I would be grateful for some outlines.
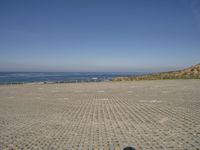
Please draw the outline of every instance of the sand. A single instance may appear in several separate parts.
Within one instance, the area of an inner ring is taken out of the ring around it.
[[[192,150],[198,150],[200,147],[200,80],[167,80],[163,81],[144,81],[122,82],[81,83],[65,84],[44,84],[6,85],[0,85],[0,149],[26,149],[65,150],[88,150],[86,149],[95,150],[111,150],[113,149],[120,150],[127,146],[133,146],[138,150],[181,150],[185,149]]]

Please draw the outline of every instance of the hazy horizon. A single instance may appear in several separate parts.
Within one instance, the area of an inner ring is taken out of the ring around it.
[[[12,0],[1,0],[0,5],[0,72],[156,72],[176,70],[200,63],[200,1],[196,0],[167,0],[169,1],[154,0],[150,1],[146,0],[137,0],[133,1],[127,0],[123,1],[117,0],[103,1],[90,1],[88,0],[84,1],[78,0],[74,1],[70,0],[66,1],[62,0],[46,0],[42,1],[36,0],[20,0],[16,1]]]

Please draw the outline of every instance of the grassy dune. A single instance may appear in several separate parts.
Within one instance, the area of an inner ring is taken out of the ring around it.
[[[164,72],[152,74],[148,74],[140,76],[124,77],[117,77],[112,80],[113,81],[125,81],[142,80],[154,80],[171,79],[200,79],[200,64],[198,64],[196,65],[182,70],[176,71]]]

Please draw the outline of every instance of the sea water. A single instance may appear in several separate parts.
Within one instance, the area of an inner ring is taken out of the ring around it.
[[[140,75],[143,73],[135,72],[0,72],[0,84],[10,84],[29,83],[58,83],[85,82],[93,82],[108,81],[115,77],[124,76],[129,76]]]

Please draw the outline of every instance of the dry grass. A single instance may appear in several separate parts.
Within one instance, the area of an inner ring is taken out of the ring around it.
[[[183,70],[177,71],[165,72],[153,74],[149,74],[140,76],[124,77],[117,77],[112,80],[113,81],[125,81],[142,80],[156,80],[173,79],[200,79],[200,64],[193,66],[189,68],[187,68]]]

